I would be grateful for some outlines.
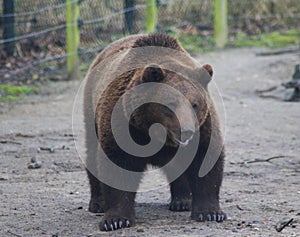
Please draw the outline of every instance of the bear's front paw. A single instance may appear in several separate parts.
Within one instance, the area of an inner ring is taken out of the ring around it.
[[[223,222],[224,221],[228,218],[227,217],[226,213],[225,213],[221,211],[216,211],[218,212],[205,212],[193,213],[191,217],[192,219],[200,222],[209,221]]]
[[[184,198],[177,198],[177,197],[172,199],[169,206],[169,210],[174,211],[180,212],[181,211],[190,211],[191,209],[191,202],[192,204],[191,198],[186,197]]]
[[[134,226],[134,221],[132,220],[120,217],[108,217],[104,216],[102,221],[101,221],[99,226],[101,231],[111,231],[123,228],[126,228]]]

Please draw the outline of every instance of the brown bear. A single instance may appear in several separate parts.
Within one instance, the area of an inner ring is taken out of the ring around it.
[[[129,36],[113,43],[100,53],[91,66],[87,75],[84,93],[84,110],[86,133],[87,156],[86,163],[91,192],[89,211],[94,213],[101,212],[105,213],[100,225],[100,230],[110,231],[135,225],[134,202],[140,179],[148,164],[158,167],[165,167],[180,149],[190,150],[192,146],[197,148],[190,161],[186,166],[187,157],[179,157],[177,164],[166,170],[166,175],[170,180],[171,202],[168,208],[172,211],[191,211],[191,219],[198,221],[215,221],[220,222],[226,220],[226,215],[221,209],[219,203],[219,192],[222,181],[224,160],[224,146],[217,114],[211,97],[208,91],[207,86],[213,74],[212,67],[207,64],[199,67],[190,56],[180,45],[176,39],[166,34],[154,33],[156,34]],[[129,132],[132,139],[137,145],[144,146],[156,139],[163,140],[163,144],[157,153],[142,158],[123,149],[118,143],[112,130],[113,122],[116,128],[125,129],[118,119],[127,119]],[[167,105],[157,103],[153,100],[134,109],[133,102],[149,95],[141,93],[125,94],[137,86],[150,85],[152,82],[158,85],[150,95],[161,97],[166,96]],[[213,135],[214,137],[213,151],[220,147],[220,153],[212,153],[217,155],[212,167],[205,176],[199,176],[199,171],[207,155]],[[136,175],[132,178],[125,178],[107,165],[104,155],[118,167],[132,172]],[[163,138],[149,135],[152,124],[160,124],[165,128],[166,134]],[[162,90],[159,85],[166,85],[173,88],[184,96],[185,100]],[[112,122],[113,112],[119,101],[120,109],[116,120]],[[174,173],[181,167],[185,167],[183,171],[174,180]],[[110,79],[108,85],[104,86],[103,81],[106,77]],[[113,180],[117,186],[110,185],[106,178]],[[190,105],[185,104],[184,100],[188,101]],[[139,53],[135,50],[145,50]],[[104,153],[99,152],[100,147]],[[130,188],[126,188],[130,182]]]

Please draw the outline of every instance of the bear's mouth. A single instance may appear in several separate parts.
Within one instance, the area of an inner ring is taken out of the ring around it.
[[[182,141],[178,139],[171,134],[168,134],[168,136],[171,140],[171,141],[177,145],[186,146],[190,143],[189,142],[193,139],[193,136],[192,136],[188,139],[184,141]]]

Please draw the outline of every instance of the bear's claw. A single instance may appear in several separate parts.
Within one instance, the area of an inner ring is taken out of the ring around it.
[[[103,231],[111,231],[123,228],[127,228],[131,226],[130,223],[131,222],[127,219],[120,219],[116,220],[112,219],[110,221],[106,220],[102,221],[100,224],[100,230]]]
[[[197,222],[198,221],[202,222],[207,221],[211,221],[222,222],[226,220],[227,218],[227,217],[226,213],[220,212],[214,213],[216,212],[213,212],[209,213],[200,213],[198,216]]]
[[[189,198],[175,198],[177,199],[172,199],[172,200],[169,206],[169,210],[174,211],[180,212],[181,211],[190,211],[191,209],[191,199]]]

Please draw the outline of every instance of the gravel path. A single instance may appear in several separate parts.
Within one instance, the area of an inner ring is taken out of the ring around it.
[[[290,80],[296,63],[299,63],[299,55],[291,54],[261,57],[255,56],[259,49],[234,49],[196,56],[201,64],[210,63],[214,66],[215,74],[214,80],[224,101],[226,119],[223,123],[226,133],[227,155],[224,182],[222,187],[221,204],[230,219],[223,223],[199,223],[189,220],[189,212],[173,213],[167,210],[170,196],[167,186],[160,187],[156,190],[138,194],[136,207],[137,217],[137,227],[109,233],[98,232],[98,223],[102,217],[88,212],[89,191],[87,179],[83,165],[77,154],[72,135],[72,105],[80,82],[70,82],[52,83],[42,88],[41,95],[30,96],[22,101],[0,105],[0,236],[167,236],[299,236],[300,230],[300,125],[300,104],[284,102],[278,99],[260,97],[254,92],[274,86],[280,87],[281,82]],[[274,228],[279,221],[288,221],[293,218],[293,222],[279,233]],[[42,167],[38,169],[27,169],[28,164],[32,158],[42,162]],[[159,183],[163,176],[145,177],[142,185],[147,185],[153,181]],[[277,98],[283,95],[280,88],[274,92]],[[211,89],[216,92],[216,88],[212,85]]]

